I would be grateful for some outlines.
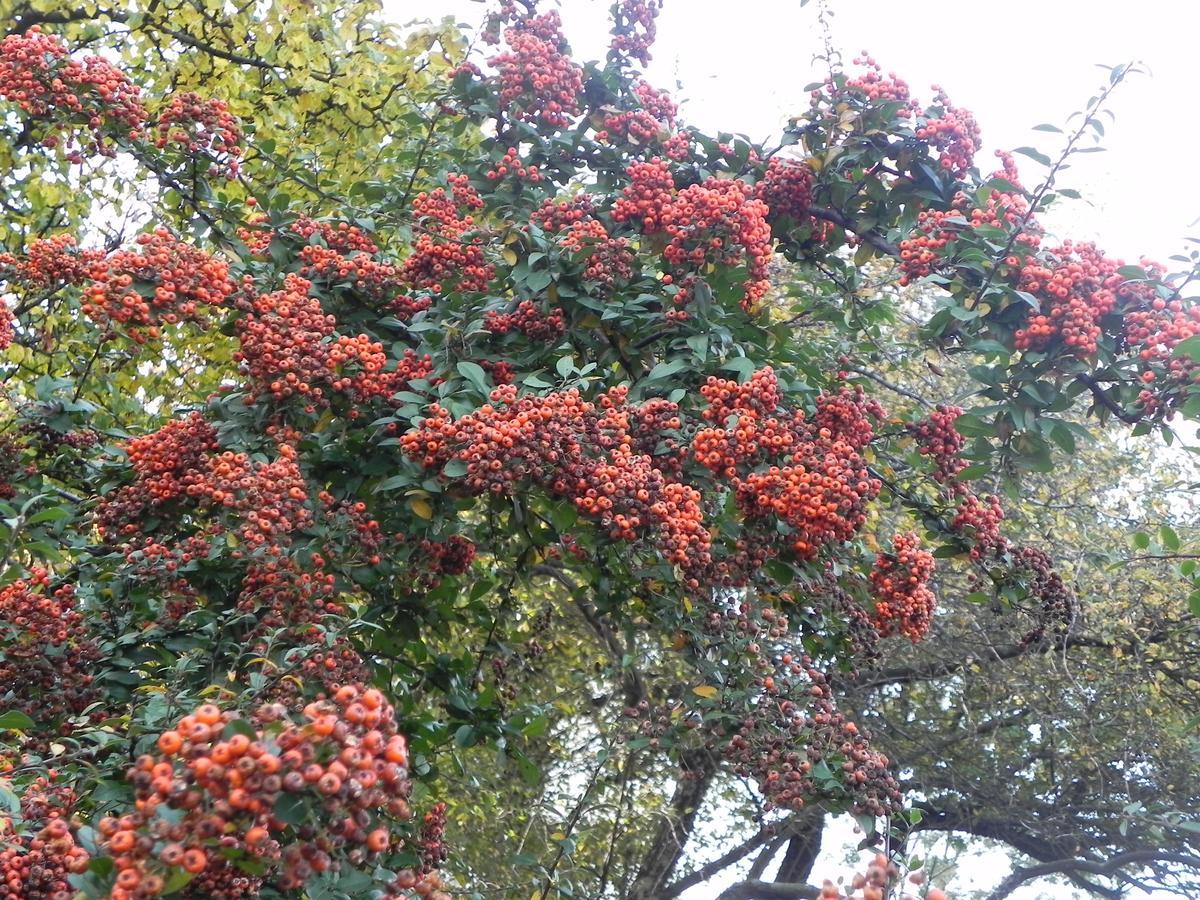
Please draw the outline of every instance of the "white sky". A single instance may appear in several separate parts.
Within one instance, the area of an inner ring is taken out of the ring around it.
[[[1200,4],[1192,0],[1088,0],[964,0],[924,4],[877,0],[828,0],[833,41],[847,63],[863,49],[907,81],[918,99],[930,98],[929,84],[943,85],[954,103],[974,112],[985,138],[979,166],[990,171],[992,151],[1032,145],[1056,159],[1065,137],[1031,130],[1039,122],[1067,128],[1069,114],[1082,108],[1108,76],[1095,65],[1140,61],[1150,73],[1127,82],[1110,102],[1116,122],[1104,118],[1106,152],[1080,155],[1057,182],[1085,195],[1047,221],[1060,237],[1095,240],[1102,248],[1131,262],[1144,255],[1161,260],[1188,247],[1183,238],[1200,234],[1200,180],[1190,169],[1200,147],[1200,119],[1193,87],[1200,21]],[[776,134],[789,116],[807,108],[804,86],[823,77],[813,58],[823,48],[816,0],[804,7],[796,0],[666,0],[648,79],[657,86],[674,88],[686,121],[708,131],[733,131],[761,140]],[[602,58],[607,44],[607,11],[611,0],[560,0],[565,29],[579,59]],[[382,0],[396,21],[453,16],[470,25],[479,24],[486,6],[476,0]],[[842,850],[828,847],[813,877],[843,873]],[[1069,891],[1028,885],[1012,895],[1013,900],[1071,896]],[[686,900],[713,900],[728,881],[714,882],[685,893]],[[978,868],[991,870],[976,889],[1007,874],[1004,860],[994,857]],[[1036,186],[1043,171],[1031,160],[1018,156],[1025,185]]]

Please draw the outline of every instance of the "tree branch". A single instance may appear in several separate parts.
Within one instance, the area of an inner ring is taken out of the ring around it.
[[[1045,862],[1038,865],[1018,868],[999,885],[986,900],[1003,900],[1025,882],[1051,874],[1064,874],[1072,877],[1072,872],[1088,873],[1135,884],[1133,877],[1121,870],[1124,866],[1140,863],[1174,863],[1200,869],[1200,857],[1189,854],[1174,853],[1153,849],[1124,852],[1101,862],[1096,862],[1070,857]],[[1124,894],[1119,888],[1091,887],[1107,897],[1119,898]]]
[[[757,881],[744,881],[731,886],[718,896],[718,900],[819,900],[821,893],[820,889],[809,884]]]
[[[853,233],[862,241],[885,255],[899,257],[899,248],[876,231],[869,229],[858,230],[857,224],[840,211],[828,208],[818,207],[809,207],[807,212],[815,218],[835,225]]]

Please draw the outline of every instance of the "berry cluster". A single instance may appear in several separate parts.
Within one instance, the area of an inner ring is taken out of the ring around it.
[[[966,492],[956,510],[951,525],[952,531],[970,538],[970,557],[977,561],[998,558],[1007,550],[1007,539],[1001,535],[1000,524],[1004,518],[1004,511],[997,496],[981,498],[972,492]]]
[[[915,642],[919,641],[929,629],[932,614],[936,604],[936,597],[927,584],[935,569],[932,553],[919,548],[919,539],[916,534],[908,533],[894,537],[892,552],[878,554],[870,578],[875,604],[875,624],[881,636],[886,637],[896,634],[903,634]]]
[[[851,61],[854,65],[864,67],[865,71],[845,80],[845,93],[856,94],[873,103],[884,102],[896,102],[904,104],[897,114],[903,117],[911,115],[914,109],[908,84],[894,73],[890,72],[884,75],[881,67],[876,60],[865,51]],[[832,90],[833,86],[832,82],[827,82],[826,86],[827,90]]]
[[[24,828],[33,831],[26,835],[11,833],[7,825],[0,825],[0,900],[70,900],[77,894],[68,879],[87,870],[90,858],[86,850],[77,844],[69,818],[75,803],[74,791],[49,787],[49,783],[43,776],[26,789],[21,801],[21,817]]]
[[[1093,244],[1085,243],[1076,245],[1066,242],[1062,246],[1050,249],[1040,256],[1026,258],[1014,272],[1017,289],[1030,293],[1039,299],[1039,311],[1029,316],[1024,327],[1015,332],[1014,343],[1018,350],[1044,350],[1054,341],[1061,341],[1074,356],[1089,357],[1095,354],[1103,331],[1101,320],[1114,312],[1117,306],[1117,290],[1126,280],[1116,273],[1123,263],[1103,256]]]
[[[934,463],[933,477],[940,484],[950,486],[956,491],[966,489],[956,481],[956,476],[968,465],[961,457],[965,444],[963,436],[959,433],[954,424],[963,411],[959,406],[939,405],[929,417],[909,425],[907,430],[916,440],[920,453],[931,458]]]
[[[702,415],[715,425],[697,431],[692,444],[695,460],[732,483],[738,505],[748,523],[770,518],[785,528],[787,545],[801,559],[813,559],[825,545],[853,537],[865,520],[865,504],[879,493],[880,482],[871,476],[859,452],[873,435],[869,417],[877,413],[877,405],[867,402],[861,393],[847,390],[819,398],[814,420],[809,422],[801,411],[776,414],[779,398],[777,378],[769,368],[761,370],[743,385],[711,377],[701,390],[710,407]]]
[[[130,335],[139,342],[159,336],[159,325],[186,322],[205,323],[203,313],[208,307],[222,306],[236,288],[225,262],[180,241],[163,227],[137,237],[138,250],[117,250],[93,265],[90,273],[91,283],[85,290],[82,308],[85,314],[102,324],[115,323],[131,326]]]
[[[430,374],[432,362],[428,356],[420,357],[410,350],[392,365],[382,344],[366,335],[335,335],[336,318],[325,313],[318,299],[310,295],[311,282],[295,273],[287,275],[282,289],[238,302],[247,312],[236,325],[240,346],[235,356],[248,378],[252,396],[268,395],[277,402],[295,397],[305,402],[308,412],[329,402],[329,393],[343,393],[361,402],[389,398],[411,380]]]
[[[1010,231],[1021,228],[1015,243],[1024,250],[1033,250],[1040,243],[1041,233],[1036,221],[1027,217],[1028,204],[1022,193],[994,188],[981,206],[965,193],[957,194],[949,210],[922,210],[918,215],[916,232],[900,242],[901,285],[906,285],[937,270],[947,264],[959,248],[959,236],[969,236],[974,229],[987,226]],[[1015,171],[1010,157],[1004,156],[1005,168],[1001,175],[1014,182]],[[1009,269],[1020,266],[1020,257],[1011,254],[1004,262]]]
[[[215,875],[218,883],[233,876],[232,858],[249,858],[263,863],[264,879],[282,890],[301,888],[313,874],[330,870],[346,860],[355,865],[387,850],[394,840],[393,823],[410,818],[407,744],[396,729],[394,711],[378,690],[345,684],[331,699],[309,702],[299,715],[281,704],[265,704],[252,716],[252,736],[234,723],[238,714],[207,703],[158,738],[158,756],[143,755],[128,773],[137,801],[135,812],[102,820],[98,829],[118,871],[112,900],[159,896],[170,873],[180,868],[200,876]],[[284,797],[304,808],[303,824],[293,825],[279,817],[279,806]]]
[[[490,404],[455,421],[443,407],[434,404],[420,427],[400,438],[405,452],[429,468],[441,468],[453,458],[467,464],[464,486],[477,494],[508,495],[528,484],[540,485],[555,495],[570,498],[581,512],[598,520],[613,540],[632,541],[649,537],[655,550],[669,563],[680,566],[698,586],[697,573],[710,563],[710,537],[703,521],[698,490],[667,478],[649,455],[637,451],[630,424],[639,412],[625,403],[626,388],[615,388],[592,403],[573,390],[541,397],[519,396],[514,386],[506,385],[493,390]]]
[[[555,308],[544,314],[536,302],[531,300],[522,300],[513,312],[505,313],[494,311],[487,312],[484,321],[484,328],[493,334],[504,335],[512,331],[518,332],[534,342],[555,342],[566,330],[566,320],[562,310]]]
[[[45,739],[71,731],[70,717],[83,715],[100,697],[92,675],[102,654],[94,634],[79,608],[72,585],[52,586],[50,574],[44,569],[34,568],[27,579],[19,579],[0,589],[0,635],[5,650],[0,661],[0,700],[6,709],[20,710],[39,724],[39,730],[28,738],[36,746]]]
[[[655,143],[663,132],[673,129],[678,110],[677,106],[669,93],[655,88],[648,83],[639,79],[633,86],[630,104],[635,108],[606,112],[604,119],[604,131],[597,133],[597,139],[602,141],[611,140],[613,136],[630,140],[635,144],[648,145]]]
[[[402,269],[402,278],[415,289],[441,293],[447,284],[456,282],[458,289],[465,291],[484,291],[495,276],[495,267],[486,261],[481,236],[471,234],[477,226],[471,212],[483,207],[483,200],[469,184],[467,176],[451,174],[448,178],[451,188],[449,195],[443,187],[418,194],[413,203],[414,219],[420,229]]]
[[[517,148],[510,147],[498,163],[486,173],[486,178],[492,181],[498,181],[511,176],[515,181],[527,181],[532,184],[539,184],[544,178],[537,165],[533,164],[526,166],[522,161]]]
[[[710,612],[705,619],[703,641],[726,654],[735,646],[747,664],[758,699],[751,714],[739,722],[720,750],[739,776],[754,778],[770,806],[800,810],[813,798],[838,793],[846,795],[856,813],[884,815],[899,808],[901,794],[887,757],[871,748],[867,736],[836,707],[828,678],[805,656],[797,657],[784,648],[788,637],[788,617],[768,607],[754,614],[745,602],[735,609]],[[816,776],[823,762],[837,783]]]
[[[767,218],[773,225],[782,219],[789,220],[790,224],[806,223],[811,202],[813,171],[807,164],[777,156],[771,158],[761,179],[755,186],[755,196],[768,206]]]
[[[656,39],[656,20],[662,8],[663,0],[618,0],[613,7],[614,18],[609,52],[617,57],[635,60],[645,66],[650,62],[650,48]]]
[[[66,47],[57,37],[41,33],[38,26],[33,26],[24,35],[11,34],[0,41],[0,98],[13,102],[32,119],[45,125],[42,141],[46,147],[58,146],[61,133],[66,133],[69,147],[74,142],[76,130],[89,133],[88,143],[67,153],[71,162],[82,162],[84,151],[111,157],[116,152],[105,134],[112,129],[124,129],[131,138],[138,138],[138,130],[146,121],[146,111],[139,96],[139,90],[126,75],[102,57],[89,56],[77,61],[70,58]]]
[[[238,611],[254,617],[254,634],[264,634],[286,627],[294,628],[302,638],[311,636],[312,626],[325,617],[342,615],[345,609],[336,599],[334,575],[300,571],[296,563],[288,557],[278,560],[264,560],[249,567],[243,579],[237,602]]]
[[[0,277],[31,290],[46,290],[65,285],[80,284],[87,278],[92,269],[104,256],[103,250],[78,250],[75,238],[65,233],[50,237],[34,239],[30,242],[24,254],[0,253]]]
[[[503,32],[509,48],[489,59],[489,63],[497,69],[499,112],[511,118],[558,128],[568,125],[571,117],[579,113],[579,102],[583,89],[583,71],[568,55],[566,42],[561,33],[561,21],[556,10],[541,15],[523,17]]]
[[[589,195],[580,193],[567,198],[550,198],[545,200],[530,215],[530,224],[550,233],[557,233],[569,228],[577,223],[584,223],[591,220],[596,209]]]
[[[974,155],[981,143],[980,129],[973,115],[968,111],[954,106],[941,88],[934,86],[936,93],[932,108],[926,112],[915,130],[915,136],[939,151],[939,164],[957,178],[965,176],[973,163]]]
[[[773,251],[767,204],[753,196],[753,189],[741,181],[712,178],[676,191],[669,167],[665,161],[657,157],[649,161],[632,163],[627,170],[630,182],[614,205],[613,216],[617,221],[640,219],[643,233],[665,232],[671,239],[661,253],[675,273],[692,274],[710,265],[729,267],[745,265],[747,273],[742,302],[744,310],[752,311],[768,291],[767,269]],[[685,288],[674,299],[682,307],[691,297]]]
[[[242,153],[242,130],[239,120],[229,112],[226,102],[215,99],[206,100],[194,91],[173,95],[158,116],[154,129],[157,133],[155,144],[159,149],[179,147],[190,156],[206,155],[212,162],[214,175],[220,168],[232,180],[238,173],[238,160]]]
[[[98,510],[98,521],[103,533],[128,537],[140,534],[147,514],[163,515],[165,504],[182,499],[199,510],[209,510],[214,518],[229,517],[235,525],[234,534],[252,548],[275,549],[292,533],[313,523],[313,514],[307,503],[307,485],[297,463],[295,447],[285,443],[277,447],[277,458],[271,461],[252,460],[246,453],[210,452],[211,442],[196,448],[181,445],[191,433],[206,437],[207,426],[196,415],[184,423],[173,423],[126,446],[132,457],[143,461],[134,465],[135,481],[105,497]],[[196,529],[201,526],[193,515],[188,519]],[[189,553],[186,546],[170,555]],[[153,552],[150,545],[142,553]]]
[[[614,238],[600,221],[593,217],[594,206],[585,194],[564,200],[546,200],[531,216],[531,223],[547,232],[560,234],[559,245],[571,254],[583,259],[583,280],[597,286],[601,294],[609,294],[615,285],[629,280],[633,272],[634,254],[627,237]]]
[[[1076,615],[1076,602],[1074,592],[1054,568],[1052,559],[1043,550],[1027,546],[1018,548],[1012,552],[1014,574],[1022,580],[1029,597],[1037,603],[1037,607],[1031,611],[1037,624],[1022,638],[1022,643],[1029,644],[1042,641],[1051,636],[1059,638],[1066,634]]]

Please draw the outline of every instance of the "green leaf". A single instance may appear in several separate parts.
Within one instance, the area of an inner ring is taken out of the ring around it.
[[[457,370],[475,390],[486,396],[490,393],[486,371],[477,363],[465,360],[457,362]]]
[[[664,379],[680,371],[688,366],[688,362],[683,359],[677,359],[672,361],[659,363],[653,367],[646,377],[646,381],[650,382]]]
[[[1162,525],[1159,529],[1159,539],[1164,548],[1172,552],[1178,551],[1181,545],[1180,540],[1175,530],[1168,525]]]
[[[36,727],[35,721],[26,714],[16,710],[11,710],[0,714],[0,729],[27,732]]]
[[[1047,167],[1052,166],[1052,161],[1048,156],[1033,148],[1029,147],[1021,147],[1016,149],[1012,152],[1023,155]]]
[[[195,874],[177,866],[172,869],[163,886],[163,894],[168,895],[179,892],[184,887],[195,877]]]
[[[1194,336],[1178,343],[1173,350],[1173,356],[1186,356],[1194,360],[1200,361],[1200,336]]]

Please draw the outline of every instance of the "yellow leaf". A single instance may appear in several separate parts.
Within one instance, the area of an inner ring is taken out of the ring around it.
[[[515,265],[518,261],[518,255],[512,248],[505,248],[502,252],[502,256],[506,263],[510,265]]]
[[[558,841],[565,840],[566,836],[563,832],[559,831],[554,833],[550,836],[551,840]]]
[[[431,520],[433,516],[433,510],[431,505],[427,500],[420,498],[409,498],[409,505],[414,514],[423,519],[427,520]]]
[[[693,693],[703,698],[710,698],[716,696],[719,692],[716,687],[708,685],[704,685],[693,688]]]

